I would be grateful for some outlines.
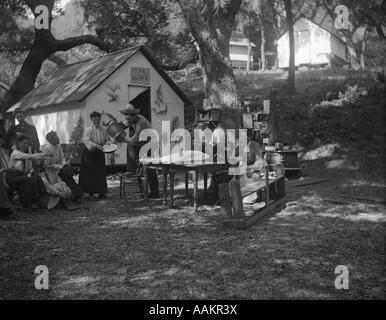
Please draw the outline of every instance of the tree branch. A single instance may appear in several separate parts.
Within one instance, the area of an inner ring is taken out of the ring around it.
[[[48,59],[52,62],[59,66],[63,66],[64,65],[68,63],[62,58],[57,55],[53,54],[52,53]]]
[[[25,52],[30,50],[31,48],[31,46],[27,47],[22,47],[6,48],[0,48],[0,52]]]
[[[84,36],[79,36],[67,38],[62,40],[57,40],[55,39],[53,43],[51,48],[53,53],[54,52],[61,51],[66,51],[83,44],[89,44],[93,45],[106,52],[110,52],[119,49],[114,46],[105,42],[104,42],[98,38],[92,35],[82,35]]]
[[[167,65],[163,64],[161,65],[164,70],[171,71],[175,71],[179,70],[184,69],[187,65],[197,63],[199,60],[199,56],[197,52],[196,51],[195,56],[179,64],[178,63],[171,65]]]

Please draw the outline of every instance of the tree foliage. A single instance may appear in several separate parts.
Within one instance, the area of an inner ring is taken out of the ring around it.
[[[126,48],[130,46],[141,44],[145,44],[167,70],[177,70],[183,68],[190,62],[197,62],[198,56],[195,47],[178,5],[174,1],[168,0],[85,0],[83,4],[85,11],[86,19],[91,27],[94,29],[99,38],[117,48]]]

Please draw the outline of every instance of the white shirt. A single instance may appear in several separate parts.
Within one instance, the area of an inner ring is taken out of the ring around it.
[[[90,151],[98,146],[102,146],[106,144],[109,139],[107,132],[107,129],[101,125],[98,129],[93,125],[91,126],[86,128],[84,133],[83,142],[88,150],[90,150]]]

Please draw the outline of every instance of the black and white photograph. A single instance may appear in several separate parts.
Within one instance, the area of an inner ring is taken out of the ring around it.
[[[259,300],[386,300],[386,218],[385,143],[386,73],[386,0],[0,0],[0,300],[126,300],[141,315],[135,319],[197,319],[214,316],[247,319],[247,301],[257,310]]]

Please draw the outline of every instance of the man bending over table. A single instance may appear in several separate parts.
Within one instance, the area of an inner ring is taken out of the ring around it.
[[[120,113],[124,115],[127,122],[124,127],[129,130],[129,138],[125,139],[125,141],[127,144],[127,171],[132,174],[135,174],[138,166],[139,154],[141,147],[147,143],[144,141],[139,141],[140,134],[143,130],[151,128],[150,122],[143,116],[139,114],[140,109],[135,109],[134,106],[129,103],[123,110],[120,110]],[[159,198],[159,189],[157,173],[155,169],[149,169],[147,173],[149,179],[150,191],[149,198]]]

